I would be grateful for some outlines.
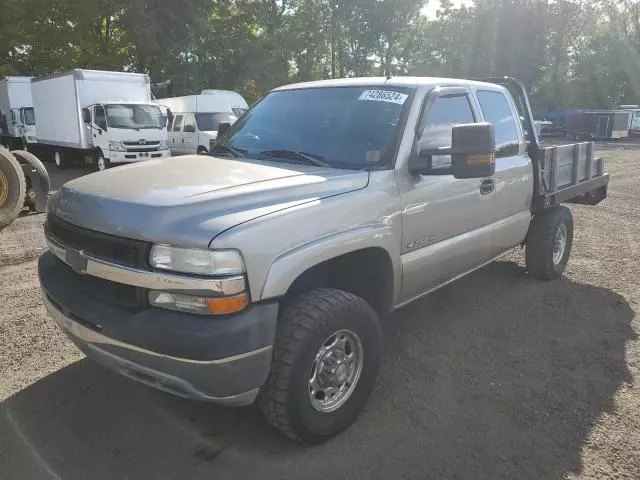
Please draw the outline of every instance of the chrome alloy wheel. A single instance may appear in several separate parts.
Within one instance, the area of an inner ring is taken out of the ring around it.
[[[357,334],[350,330],[342,329],[329,336],[316,354],[309,376],[309,396],[313,407],[318,411],[324,413],[330,413],[341,407],[350,397],[354,392],[362,371],[364,362],[364,355],[362,343]]]
[[[567,229],[565,223],[560,223],[556,232],[554,236],[553,245],[553,262],[556,266],[561,262],[565,252],[567,241]]]

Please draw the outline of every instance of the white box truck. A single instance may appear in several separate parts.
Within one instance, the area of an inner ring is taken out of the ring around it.
[[[71,72],[31,80],[35,114],[38,124],[38,145],[50,150],[57,166],[63,168],[68,161],[83,160],[95,164],[100,171],[113,164],[133,162],[170,156],[165,121],[158,106],[152,102],[149,78],[146,74],[75,69]]]
[[[0,144],[10,149],[26,149],[31,144],[36,144],[37,136],[31,89],[31,77],[19,76],[6,76],[0,83]]]
[[[248,105],[244,98],[236,92],[224,90],[204,90],[202,94],[160,99],[155,101],[159,106],[168,108],[168,144],[173,155],[180,155],[202,153],[208,152],[212,140],[217,138],[219,123],[232,123],[247,110]]]

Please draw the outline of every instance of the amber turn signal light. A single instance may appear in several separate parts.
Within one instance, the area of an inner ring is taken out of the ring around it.
[[[217,315],[221,315],[235,313],[246,308],[249,302],[247,293],[230,297],[210,298],[207,299],[207,308],[210,313]]]

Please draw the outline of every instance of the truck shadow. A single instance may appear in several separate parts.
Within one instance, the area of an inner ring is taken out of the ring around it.
[[[499,262],[394,314],[386,325],[386,351],[377,388],[363,415],[353,427],[334,440],[313,449],[294,445],[272,432],[255,408],[230,409],[176,399],[116,376],[85,360],[53,373],[0,404],[0,478],[54,478],[58,479],[175,478],[393,478],[556,479],[580,470],[580,453],[589,431],[601,414],[612,410],[615,391],[632,380],[625,361],[625,343],[636,337],[630,325],[635,314],[623,297],[603,288],[576,283],[567,279],[545,284],[529,279],[515,262]]]

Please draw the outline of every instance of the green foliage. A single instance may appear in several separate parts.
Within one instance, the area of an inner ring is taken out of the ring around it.
[[[79,67],[148,72],[155,83],[171,79],[176,94],[194,93],[204,88],[237,89],[253,102],[271,88],[284,83],[347,76],[392,75],[423,75],[473,78],[498,75],[515,75],[531,89],[534,106],[539,113],[548,107],[574,106],[607,108],[622,103],[640,103],[640,11],[635,0],[611,0],[611,4],[596,0],[478,0],[456,9],[450,0],[442,0],[436,18],[428,18],[423,13],[427,0],[192,0],[183,3],[164,0],[0,0],[0,74],[44,75]]]

